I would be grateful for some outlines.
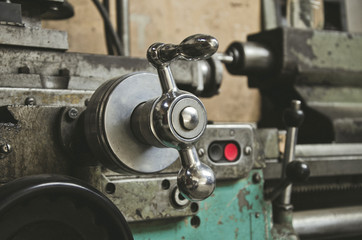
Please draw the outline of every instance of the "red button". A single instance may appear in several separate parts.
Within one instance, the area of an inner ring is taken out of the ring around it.
[[[233,143],[230,143],[226,145],[224,149],[224,157],[229,161],[235,161],[239,153],[238,147]]]

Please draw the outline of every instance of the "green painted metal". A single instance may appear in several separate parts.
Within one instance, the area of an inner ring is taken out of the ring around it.
[[[194,239],[200,240],[225,239],[240,239],[251,240],[272,239],[271,234],[271,203],[263,200],[263,179],[261,170],[252,170],[247,178],[234,181],[217,182],[217,186],[213,195],[200,203],[198,213],[194,216],[183,218],[134,223],[130,224],[135,240],[151,240],[155,239],[159,240]],[[254,174],[259,174],[262,180],[258,183],[253,183],[252,179]],[[200,219],[198,228],[191,224],[197,223]]]

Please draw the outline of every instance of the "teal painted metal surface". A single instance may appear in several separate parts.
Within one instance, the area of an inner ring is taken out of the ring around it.
[[[261,170],[253,170],[247,178],[236,181],[221,182],[217,182],[217,186],[213,195],[200,203],[200,207],[198,213],[193,217],[136,223],[130,224],[135,240],[184,240],[196,239],[201,240],[226,239],[257,240],[272,239],[271,234],[271,204],[263,200],[263,179]],[[259,174],[262,180],[258,183],[253,183],[252,178],[253,174]],[[191,226],[199,221],[199,227]]]

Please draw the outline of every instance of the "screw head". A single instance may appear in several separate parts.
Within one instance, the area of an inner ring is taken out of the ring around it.
[[[33,97],[27,97],[25,100],[25,105],[31,105],[29,106],[36,105],[36,99]]]
[[[12,148],[10,144],[8,143],[4,143],[6,144],[2,144],[0,147],[0,153],[7,154],[9,154],[12,150]]]
[[[72,120],[76,119],[78,116],[78,109],[74,108],[70,108],[72,109],[69,109],[68,113],[68,117]]]
[[[252,179],[253,183],[257,184],[260,183],[261,179],[261,177],[259,173],[254,173],[252,177]]]
[[[203,157],[205,153],[205,150],[203,148],[199,148],[201,149],[198,149],[198,155],[199,157]]]
[[[246,155],[250,155],[252,152],[252,148],[250,146],[246,146],[244,149],[244,154]]]
[[[198,113],[196,109],[192,107],[187,107],[183,109],[180,115],[180,121],[183,127],[188,130],[192,130],[196,128],[199,122],[199,118]]]

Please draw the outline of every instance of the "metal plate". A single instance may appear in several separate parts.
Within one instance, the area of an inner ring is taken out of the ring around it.
[[[201,161],[211,167],[214,172],[217,179],[236,179],[244,177],[249,173],[253,166],[254,160],[254,135],[253,128],[251,124],[215,124],[211,125],[207,125],[206,129],[201,139],[196,143],[196,147]],[[208,153],[209,146],[216,141],[224,141],[237,142],[240,147],[240,154],[237,160],[233,162],[221,163],[216,163],[211,160]]]
[[[86,125],[86,133],[88,141],[94,152],[102,163],[109,168],[117,172],[127,171],[133,173],[152,173],[160,171],[164,169],[174,162],[178,157],[178,153],[175,149],[162,148],[158,148],[141,143],[132,132],[130,124],[130,119],[134,109],[140,104],[161,95],[161,89],[157,75],[148,73],[135,73],[137,74],[128,75],[121,78],[112,80],[106,83],[97,90],[90,100],[88,109],[86,111],[85,121]]]
[[[123,178],[119,176],[106,176],[102,174],[100,181],[101,182],[101,186],[100,190],[115,204],[124,215],[128,222],[134,222],[150,220],[191,216],[197,211],[194,206],[198,203],[194,203],[191,207],[190,201],[186,200],[186,204],[182,207],[174,207],[171,200],[174,190],[176,190],[176,175],[161,175],[149,177],[131,178]],[[112,186],[113,183],[114,188],[114,192],[107,191],[107,186]],[[163,185],[164,181],[168,182],[169,185],[167,189]]]

